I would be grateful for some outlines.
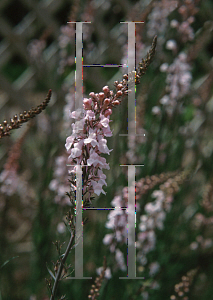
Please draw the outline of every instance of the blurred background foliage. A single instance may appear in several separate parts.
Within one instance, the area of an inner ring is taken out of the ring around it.
[[[192,299],[211,299],[213,291],[213,239],[213,176],[212,172],[213,158],[212,126],[213,100],[212,86],[213,80],[213,4],[211,0],[143,1],[114,0],[108,1],[43,1],[8,0],[0,2],[0,113],[2,121],[41,103],[50,88],[54,93],[47,109],[31,121],[1,140],[0,151],[1,180],[0,212],[0,300],[50,299],[44,278],[49,278],[47,267],[52,268],[52,261],[57,261],[57,252],[52,242],[58,240],[66,245],[69,239],[69,233],[63,224],[64,217],[69,208],[69,198],[63,195],[70,190],[66,170],[65,140],[71,133],[71,122],[68,117],[69,111],[74,109],[75,56],[75,28],[66,21],[92,21],[83,25],[84,64],[125,64],[127,57],[127,25],[118,23],[122,21],[146,21],[136,25],[136,58],[137,64],[150,48],[154,35],[159,36],[155,58],[137,88],[136,99],[137,129],[139,134],[145,134],[145,138],[138,138],[132,146],[126,138],[118,135],[127,132],[127,99],[113,111],[112,118],[113,137],[108,138],[108,147],[113,150],[110,155],[105,155],[111,169],[104,172],[107,176],[106,195],[99,195],[94,202],[94,207],[112,207],[111,202],[116,194],[120,194],[127,183],[127,170],[119,164],[145,164],[137,168],[136,181],[146,179],[146,193],[141,192],[138,198],[139,208],[136,233],[140,232],[140,216],[144,214],[145,205],[153,200],[152,195],[154,188],[150,188],[151,176],[175,171],[179,174],[190,167],[190,172],[179,185],[179,190],[172,189],[173,202],[164,222],[164,229],[156,229],[156,246],[147,253],[147,265],[137,264],[137,276],[144,276],[145,280],[118,280],[127,274],[116,267],[117,263],[114,256],[103,242],[103,237],[111,231],[105,227],[108,211],[85,211],[84,216],[89,218],[89,223],[84,226],[84,276],[94,280],[66,280],[59,283],[58,296],[65,295],[67,299],[87,299],[92,284],[97,275],[96,269],[102,266],[104,254],[112,273],[112,279],[103,281],[99,299]],[[112,89],[115,80],[121,80],[126,68],[84,67],[84,94],[87,98],[90,92],[101,92],[103,86],[108,85]],[[188,273],[190,287],[179,284],[190,270],[196,270],[196,274]],[[60,179],[57,192],[50,189],[50,184],[54,178]],[[161,268],[152,275],[149,268],[152,262],[157,262]],[[74,250],[69,255],[68,261],[74,268]],[[126,254],[126,244],[121,244],[120,249]]]

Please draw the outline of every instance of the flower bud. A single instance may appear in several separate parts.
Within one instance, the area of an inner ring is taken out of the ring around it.
[[[103,92],[107,94],[109,91],[110,91],[108,86],[104,86],[102,90],[103,90]]]
[[[104,100],[105,94],[102,92],[100,92],[98,95],[99,100],[102,104],[103,98]]]
[[[89,99],[85,98],[84,97],[83,104],[85,110],[91,109],[92,100],[90,97]]]
[[[119,98],[120,95],[121,97],[123,93],[120,89],[119,92],[118,90],[116,94]]]
[[[112,103],[115,105],[119,105],[120,104],[119,100],[116,100]]]
[[[92,91],[89,95],[89,96],[94,97],[95,97],[95,93],[93,92]]]
[[[107,109],[104,113],[104,116],[107,117],[107,116],[112,114],[112,110],[111,109]]]
[[[123,85],[122,84],[118,84],[117,87],[119,90],[122,89]]]
[[[108,106],[110,102],[110,99],[109,98],[105,98],[104,102],[104,106]]]

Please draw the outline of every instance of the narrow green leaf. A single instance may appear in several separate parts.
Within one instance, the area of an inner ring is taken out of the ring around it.
[[[61,277],[61,281],[63,279],[73,279],[73,277],[69,277],[74,271],[73,269],[72,272],[66,275],[64,275]]]
[[[0,268],[1,269],[3,267],[12,260],[20,256],[16,256],[14,257],[13,257],[10,259],[4,262]],[[1,300],[1,297],[0,299]]]
[[[55,277],[51,270],[49,269],[47,265],[46,266],[47,268],[49,273],[54,280],[55,280]]]

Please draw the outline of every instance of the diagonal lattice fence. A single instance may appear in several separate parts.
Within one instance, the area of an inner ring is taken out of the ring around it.
[[[6,104],[11,104],[20,100],[23,105],[27,102],[29,106],[29,98],[26,102],[26,92],[36,87],[39,81],[43,83],[43,88],[48,89],[48,84],[53,79],[45,77],[45,70],[49,70],[53,69],[58,50],[57,41],[60,31],[60,27],[64,22],[62,15],[65,20],[70,9],[70,1],[66,0],[44,0],[40,1],[32,0],[1,0],[0,3],[0,109]],[[40,62],[35,62],[36,54],[33,60],[29,50],[29,43],[34,39],[41,39],[45,34],[48,45],[40,58]]]

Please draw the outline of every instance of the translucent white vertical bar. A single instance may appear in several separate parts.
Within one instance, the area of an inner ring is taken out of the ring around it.
[[[75,58],[76,62],[75,79],[75,110],[79,109],[83,109],[83,88],[82,90],[83,84],[83,70],[82,51],[83,47],[82,32],[82,27],[83,23],[79,22],[77,22],[76,25],[76,54]]]
[[[135,23],[133,22],[129,22],[127,23],[128,27],[128,77],[129,79],[132,75],[132,71],[135,70]],[[135,80],[131,85],[131,93],[128,93],[128,135],[132,136],[136,134],[135,107]],[[130,88],[129,84],[128,86],[128,90]]]
[[[75,278],[83,279],[83,233],[82,212],[82,166],[78,165],[76,165],[76,217],[75,232],[76,230],[75,241],[76,245],[75,250]]]
[[[82,212],[82,166],[76,164],[76,184],[77,188],[76,193],[76,222],[75,227],[76,225],[75,240],[76,244],[75,251],[75,278],[83,279],[83,235]],[[83,46],[82,33],[82,27],[83,23],[79,22],[76,22],[76,53],[75,57],[76,63],[75,78],[75,110],[83,110],[83,92],[82,88],[83,82],[83,73],[82,50]]]
[[[75,277],[72,279],[93,279],[90,277],[83,277],[83,233],[82,210],[82,165],[76,165],[76,201],[75,236]],[[75,54],[75,61],[76,65],[75,76],[75,111],[80,109],[83,113],[83,31],[82,27],[84,22],[67,22],[76,24],[76,37],[75,44],[76,42]],[[75,123],[76,127],[75,129],[77,130],[77,123]],[[83,115],[80,115],[80,118],[83,117]]]
[[[132,278],[132,279],[136,277],[136,267],[135,238],[135,166],[133,165],[129,165],[128,168],[128,214],[127,218],[128,234],[128,254],[127,258],[128,272],[128,278]]]

